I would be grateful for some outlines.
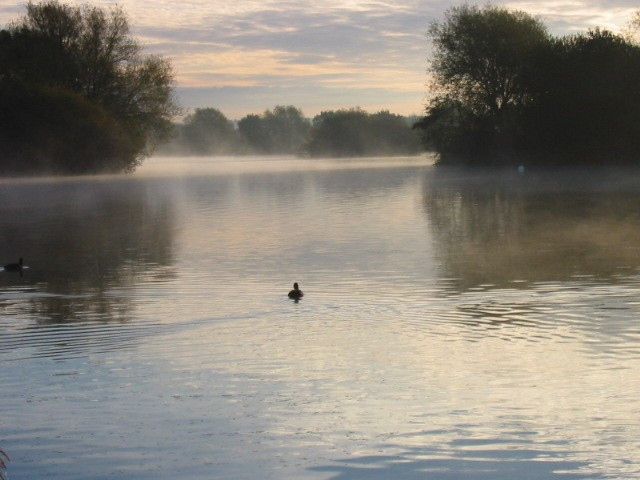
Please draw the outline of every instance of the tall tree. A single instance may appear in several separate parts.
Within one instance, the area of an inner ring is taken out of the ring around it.
[[[583,34],[573,35],[558,39],[551,43],[536,65],[536,74],[527,79],[536,100],[527,112],[521,129],[526,133],[524,146],[527,151],[538,153],[538,162],[553,163],[607,164],[614,163],[638,163],[640,146],[640,46],[633,44],[624,37],[605,30],[596,29]]]
[[[410,127],[404,117],[383,111],[371,115],[358,107],[353,109],[322,112],[313,119],[313,126],[306,147],[307,154],[315,157],[322,156],[337,157],[411,155],[419,153],[421,149],[419,137]]]
[[[173,96],[173,75],[170,63],[162,57],[143,54],[141,45],[130,36],[128,19],[119,7],[106,11],[90,5],[70,6],[53,0],[40,3],[28,2],[26,14],[0,33],[0,59],[4,63],[0,74],[0,95],[6,94],[16,85],[23,85],[22,91],[26,94],[28,90],[38,91],[40,95],[55,91],[78,95],[110,117],[111,121],[124,133],[119,140],[127,143],[128,158],[124,159],[105,154],[99,161],[88,161],[85,169],[81,163],[75,165],[73,171],[79,173],[100,170],[131,170],[150,152],[150,148],[167,137],[171,129],[171,119],[179,111]],[[35,105],[31,105],[31,121],[24,117],[25,122],[37,124],[43,112]],[[106,138],[100,138],[100,128],[94,131],[96,142],[104,142]],[[0,142],[12,141],[0,130]],[[49,164],[55,169],[56,159],[52,158]],[[20,147],[13,142],[14,151],[18,152]],[[24,161],[24,169],[28,171],[28,161]],[[119,149],[106,149],[112,153]]]
[[[533,100],[524,80],[530,72],[532,62],[540,48],[549,41],[547,30],[539,20],[526,13],[489,5],[483,7],[463,5],[449,10],[443,22],[431,24],[429,31],[434,49],[430,70],[433,79],[431,87],[432,98],[427,108],[427,115],[417,126],[424,129],[427,145],[438,146],[442,161],[462,160],[466,162],[485,162],[487,156],[493,155],[494,162],[500,160],[493,154],[497,151],[508,151],[514,128],[523,110]]]
[[[438,88],[462,101],[477,113],[497,115],[511,106],[520,106],[526,104],[529,96],[522,80],[527,71],[532,57],[540,46],[545,44],[549,38],[546,28],[539,20],[526,13],[489,5],[483,7],[464,5],[448,10],[444,23],[433,23],[429,30],[435,49],[431,70]]]
[[[279,154],[292,154],[297,153],[307,138],[311,126],[309,121],[305,118],[301,110],[293,106],[277,106],[270,110],[265,111],[262,118],[265,129],[270,139],[270,145],[268,153]]]
[[[241,137],[252,150],[258,153],[269,153],[271,150],[271,139],[263,118],[255,114],[249,114],[241,119],[238,123],[238,130]]]
[[[226,117],[220,110],[213,108],[203,108],[201,109],[196,109],[193,114],[189,115],[185,120],[183,128],[183,134],[185,142],[192,153],[203,155],[208,155],[231,154],[236,152],[238,145],[238,136],[233,124]]]

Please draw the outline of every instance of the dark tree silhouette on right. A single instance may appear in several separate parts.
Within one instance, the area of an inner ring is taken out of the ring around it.
[[[615,163],[638,163],[640,145],[640,48],[627,37],[599,29],[580,34],[558,38],[551,37],[540,20],[526,13],[489,5],[483,7],[463,5],[449,10],[444,21],[432,25],[429,32],[433,41],[434,54],[430,69],[432,75],[431,96],[424,118],[415,124],[415,128],[422,130],[425,146],[438,154],[438,162],[442,164],[485,165],[560,164],[603,165]]]

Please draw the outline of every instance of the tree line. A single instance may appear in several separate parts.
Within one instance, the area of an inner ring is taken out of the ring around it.
[[[301,110],[293,106],[276,106],[260,115],[250,114],[235,122],[228,119],[220,110],[213,108],[198,108],[181,122],[174,125],[172,140],[161,148],[159,153],[169,155],[195,155],[280,154],[319,157],[324,156],[335,157],[409,155],[417,154],[423,150],[419,135],[412,129],[413,119],[383,111],[371,114],[357,108],[322,112],[311,120],[305,117]]]
[[[465,5],[448,10],[444,21],[432,24],[429,30],[434,52],[430,67],[433,80],[425,116],[415,126],[422,131],[425,145],[437,153],[441,164],[490,165],[528,164],[545,165],[574,164],[586,165],[640,164],[640,46],[628,35],[617,34],[598,28],[580,34],[558,37],[551,36],[542,21],[526,13],[489,5],[483,7]],[[634,24],[640,24],[638,15]]]
[[[421,150],[419,135],[412,131],[405,118],[385,112],[370,114],[358,109],[325,112],[311,120],[305,118],[300,110],[291,106],[277,106],[259,115],[248,115],[237,122],[231,122],[219,110],[212,108],[197,109],[180,123],[174,123],[181,111],[174,97],[174,80],[171,63],[161,56],[144,54],[142,47],[130,34],[129,19],[120,7],[105,9],[90,5],[69,5],[53,0],[28,2],[25,13],[0,31],[0,174],[77,174],[132,171],[163,143],[162,152],[195,155],[240,154],[293,154],[341,156],[411,154]]]
[[[0,174],[54,173],[66,174],[131,171],[159,145],[170,140],[162,152],[194,155],[239,154],[295,154],[313,156],[411,155],[426,148],[437,153],[441,164],[489,165],[640,164],[640,46],[632,35],[640,30],[640,12],[633,18],[628,36],[597,28],[584,33],[559,37],[551,35],[541,20],[524,12],[491,5],[454,7],[428,29],[434,51],[430,67],[432,81],[426,113],[411,129],[407,118],[384,111],[370,114],[358,108],[326,111],[309,120],[294,106],[281,106],[232,122],[214,107],[197,109],[178,124],[174,121],[181,112],[174,97],[172,64],[161,56],[144,54],[141,45],[131,37],[127,15],[118,7],[103,9],[89,5],[71,6],[52,0],[27,3],[25,14],[0,31]]]

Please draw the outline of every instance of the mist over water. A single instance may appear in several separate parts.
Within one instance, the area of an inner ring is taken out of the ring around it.
[[[10,478],[162,478],[215,479],[285,478],[574,479],[637,478],[640,474],[640,299],[640,171],[488,173],[435,168],[428,159],[304,160],[289,158],[153,159],[134,175],[53,180],[9,180],[0,182],[0,265],[25,257],[24,275],[0,271],[0,446],[11,455]],[[306,294],[298,304],[286,298],[294,280]]]

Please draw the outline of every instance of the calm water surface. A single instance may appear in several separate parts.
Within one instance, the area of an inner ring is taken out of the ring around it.
[[[489,175],[433,168],[426,159],[361,160],[229,159],[156,159],[149,161],[134,176],[0,181],[0,264],[26,259],[23,275],[0,271],[0,446],[11,454],[10,479],[433,479],[640,479],[640,172],[622,171],[589,175],[570,172]],[[285,296],[296,280],[306,295],[298,304]]]

